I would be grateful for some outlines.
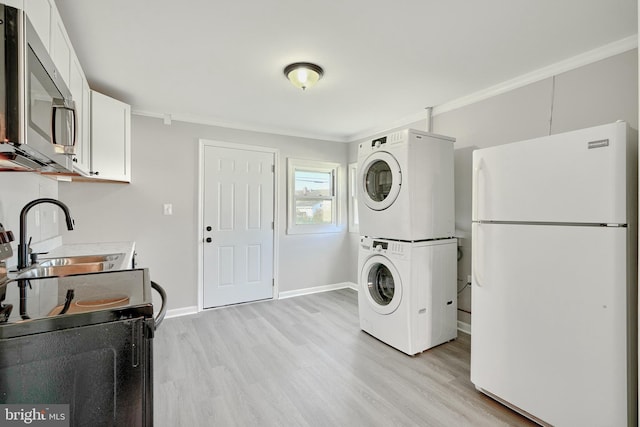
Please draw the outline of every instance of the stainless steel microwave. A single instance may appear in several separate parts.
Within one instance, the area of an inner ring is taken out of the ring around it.
[[[73,170],[72,157],[74,153],[76,136],[76,116],[75,105],[69,90],[32,25],[24,12],[5,5],[0,5],[0,31],[4,36],[4,43],[0,43],[0,169],[21,170],[39,170],[45,172],[68,172]]]

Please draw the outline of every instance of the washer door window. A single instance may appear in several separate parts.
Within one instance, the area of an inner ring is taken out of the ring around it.
[[[367,299],[375,311],[381,314],[389,314],[394,312],[398,307],[400,303],[402,295],[402,286],[399,274],[394,266],[389,259],[381,255],[376,255],[368,259],[362,269],[360,282]]]
[[[392,155],[387,152],[377,152],[370,155],[364,162],[360,171],[359,181],[364,202],[370,208],[374,210],[383,210],[391,206],[398,196],[401,185],[401,172],[400,167],[397,161]]]

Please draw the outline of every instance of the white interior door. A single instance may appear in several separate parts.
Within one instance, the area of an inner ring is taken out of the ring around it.
[[[256,300],[272,298],[273,294],[274,200],[274,153],[204,145],[203,150],[203,228],[203,307],[208,308]]]

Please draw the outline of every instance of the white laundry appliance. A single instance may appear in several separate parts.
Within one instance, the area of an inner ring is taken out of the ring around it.
[[[457,244],[455,238],[411,243],[391,240],[361,237],[358,262],[359,266],[359,315],[361,329],[383,342],[409,355],[413,355],[457,337],[457,299],[456,264]]]
[[[478,389],[542,424],[558,426],[637,426],[637,396],[637,133],[622,122],[478,150],[473,153],[472,300],[471,379]]]
[[[357,185],[359,224],[360,235],[387,238],[409,241],[414,241],[454,236],[455,227],[454,202],[454,169],[453,138],[411,129],[405,129],[375,139],[360,143],[358,154],[358,181]]]

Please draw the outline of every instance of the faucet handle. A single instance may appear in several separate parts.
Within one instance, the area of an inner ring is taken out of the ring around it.
[[[38,256],[41,255],[47,254],[49,252],[33,252],[31,251],[29,255],[30,255],[31,264],[36,264],[38,261]]]

